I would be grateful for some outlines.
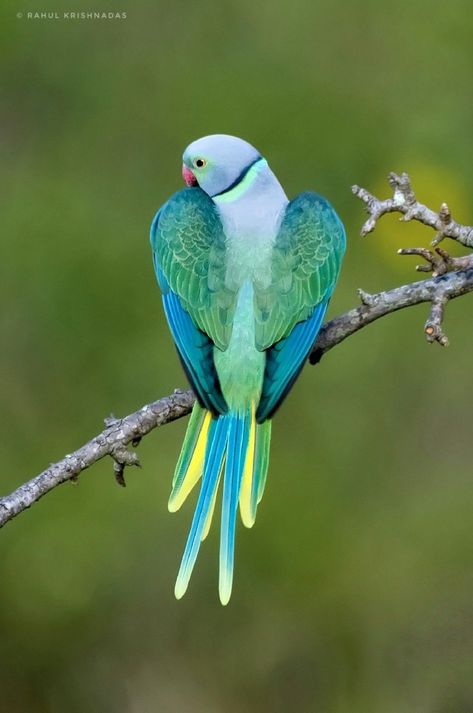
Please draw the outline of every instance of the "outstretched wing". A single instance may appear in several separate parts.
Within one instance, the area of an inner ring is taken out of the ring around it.
[[[303,366],[317,335],[337,280],[346,245],[345,230],[335,211],[325,199],[314,193],[307,192],[301,194],[288,204],[273,249],[272,259],[271,282],[268,287],[257,287],[255,292],[256,324],[256,342],[258,350],[266,350],[267,358],[262,394],[256,417],[260,423],[273,414],[294,382]]]
[[[226,241],[221,222],[211,199],[200,188],[188,188],[177,193],[160,209],[151,226],[151,241],[155,271],[162,291],[165,312],[184,367],[201,404],[215,413],[226,411],[226,404],[221,391],[213,359],[213,346],[226,349],[230,337],[235,306],[235,294],[225,286],[226,254]]]

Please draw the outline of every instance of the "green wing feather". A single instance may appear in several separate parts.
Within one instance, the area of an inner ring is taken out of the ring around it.
[[[273,249],[271,271],[271,284],[267,287],[256,286],[255,293],[256,323],[256,345],[259,350],[264,350],[289,335],[296,324],[307,319],[316,305],[330,297],[336,282],[345,250],[346,240],[343,226],[335,211],[325,199],[314,193],[306,192],[301,194],[288,204]]]
[[[221,222],[213,201],[199,188],[189,188],[178,192],[166,203],[160,211],[153,238],[153,246],[159,268],[171,290],[178,295],[183,308],[190,316],[199,329],[209,336],[217,347],[223,350],[227,347],[231,334],[236,298],[236,294],[225,285],[226,259],[226,240]]]

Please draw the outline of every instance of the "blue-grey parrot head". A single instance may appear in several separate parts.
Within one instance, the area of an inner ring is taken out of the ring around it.
[[[249,168],[261,158],[259,152],[247,142],[239,138],[222,134],[217,134],[200,138],[189,145],[183,155],[183,176],[187,185],[197,185],[211,197],[218,195],[232,188],[241,180]]]

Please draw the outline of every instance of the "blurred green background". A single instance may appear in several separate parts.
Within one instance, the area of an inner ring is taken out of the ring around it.
[[[428,306],[406,310],[377,322],[335,349],[316,368],[307,368],[275,421],[270,481],[253,531],[239,527],[235,585],[231,604],[223,610],[217,596],[217,528],[205,543],[187,596],[176,603],[173,588],[194,502],[173,518],[166,512],[170,481],[186,424],[184,420],[154,432],[138,448],[144,469],[129,473],[126,491],[115,486],[110,461],[102,461],[73,485],[63,485],[0,532],[0,709],[12,713],[136,713],[173,712],[470,713],[473,709],[473,567],[472,296],[450,304],[445,325],[452,344],[448,350],[426,344],[422,332]],[[387,196],[387,171],[409,170],[419,197],[436,207],[446,199],[458,220],[473,223],[473,69],[471,1],[408,0],[390,6],[377,1],[321,0],[215,2],[211,0],[160,2],[57,2],[39,6],[7,1],[1,11],[2,130],[1,135],[1,493],[6,493],[98,432],[107,414],[124,415],[186,383],[165,325],[150,259],[147,228],[155,211],[180,185],[180,156],[190,140],[214,132],[235,133],[253,142],[268,159],[290,196],[312,187],[332,200],[348,228],[349,248],[331,316],[357,304],[356,287],[376,291],[416,279],[411,259],[396,257],[396,248],[429,244],[430,230],[385,218],[371,237],[357,237],[365,214],[349,188],[355,182]],[[127,10],[126,20],[28,20],[15,14],[38,11]]]

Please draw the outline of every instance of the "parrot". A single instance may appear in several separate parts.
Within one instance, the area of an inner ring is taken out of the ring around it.
[[[179,600],[186,592],[201,544],[209,532],[222,480],[219,564],[219,595],[222,605],[228,604],[232,591],[237,510],[245,527],[252,528],[265,487],[268,469],[272,418],[298,377],[312,349],[336,285],[346,247],[346,237],[343,224],[331,204],[316,192],[302,192],[290,201],[265,158],[249,142],[231,135],[215,134],[195,140],[184,150],[182,174],[186,187],[172,195],[158,211],[151,224],[150,237],[154,269],[161,292],[164,311],[182,366],[196,397],[173,478],[168,510],[177,511],[200,480],[200,490],[175,585],[175,596]]]

